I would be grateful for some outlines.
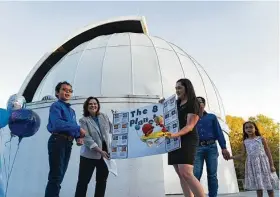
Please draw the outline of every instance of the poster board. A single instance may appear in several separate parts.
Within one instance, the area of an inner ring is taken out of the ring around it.
[[[175,133],[179,131],[178,113],[177,110],[176,96],[174,95],[164,101],[163,103],[153,104],[147,106],[134,109],[127,111],[118,112],[113,114],[113,126],[112,141],[110,153],[112,159],[124,159],[141,157],[166,153],[177,149],[181,147],[181,137],[172,139],[166,138],[167,131],[170,132]]]

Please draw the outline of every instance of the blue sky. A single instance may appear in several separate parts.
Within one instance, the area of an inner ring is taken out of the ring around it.
[[[78,29],[95,22],[123,15],[142,15],[146,17],[150,34],[161,37],[179,46],[202,64],[216,85],[222,97],[227,114],[246,117],[262,113],[280,122],[279,108],[280,93],[279,71],[279,2],[235,2],[0,2],[0,65],[1,69],[0,86],[0,108],[6,108],[6,102],[10,95],[17,92],[29,72],[46,51],[50,51]]]

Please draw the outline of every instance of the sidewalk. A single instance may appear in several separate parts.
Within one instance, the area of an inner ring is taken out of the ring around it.
[[[218,197],[256,197],[256,192],[254,191],[250,192],[252,191],[248,192],[242,192],[235,194],[230,194],[218,195]],[[166,197],[185,197],[182,195],[166,195]],[[279,190],[275,190],[275,197],[279,197]],[[267,193],[265,191],[263,197],[268,197]]]

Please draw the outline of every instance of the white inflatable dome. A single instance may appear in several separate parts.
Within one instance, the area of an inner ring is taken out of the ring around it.
[[[66,80],[73,85],[74,92],[74,96],[85,97],[93,95],[99,97],[120,97],[130,95],[155,95],[167,97],[174,93],[176,80],[185,77],[190,79],[193,83],[197,95],[203,96],[207,99],[208,109],[223,117],[224,114],[221,102],[216,88],[201,66],[189,55],[177,46],[161,38],[151,36],[141,33],[116,33],[110,35],[100,36],[81,44],[67,54],[50,70],[41,83],[34,96],[32,101],[38,101],[47,95],[54,95],[54,87],[60,81]]]
[[[47,145],[50,134],[46,129],[49,113],[49,107],[54,101],[55,87],[58,82],[66,80],[73,85],[74,97],[70,102],[77,115],[77,119],[81,118],[83,102],[89,96],[99,97],[102,111],[112,118],[111,109],[124,110],[132,109],[157,102],[160,96],[168,97],[175,93],[175,84],[178,79],[185,77],[190,79],[193,83],[197,96],[204,96],[207,101],[207,109],[224,118],[223,107],[217,89],[202,67],[189,55],[177,46],[163,39],[149,35],[144,20],[140,17],[123,17],[119,19],[114,19],[99,23],[83,29],[75,35],[41,58],[27,77],[18,94],[23,95],[27,101],[27,107],[38,113],[41,119],[41,125],[39,131],[33,136],[22,141],[10,181],[8,193],[12,197],[36,197],[43,196],[46,184],[49,167]],[[109,176],[108,185],[106,196],[123,197],[162,197],[166,194],[182,194],[178,178],[172,166],[167,166],[166,154],[139,158],[117,160],[119,177]],[[220,182],[219,193],[237,193],[238,189],[234,166],[232,161],[225,161],[219,156],[218,178]],[[73,196],[77,180],[80,148],[74,145],[66,174],[62,184],[61,197]],[[94,196],[94,175],[88,189],[88,196]],[[201,181],[207,193],[206,171],[204,167],[204,174]],[[230,147],[227,134],[225,135],[229,151]],[[227,130],[225,123],[221,120],[222,126]],[[13,146],[18,145],[14,139]]]

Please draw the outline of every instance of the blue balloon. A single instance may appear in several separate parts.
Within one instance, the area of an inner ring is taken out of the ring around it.
[[[11,134],[19,137],[20,138],[33,136],[39,129],[40,125],[40,118],[37,113],[29,109],[18,109],[20,110],[16,110],[12,111],[11,115],[9,119],[9,127],[11,131]]]
[[[7,110],[5,109],[0,108],[0,128],[1,128],[5,127],[8,123],[9,118],[9,114]]]
[[[140,128],[140,126],[139,125],[135,125],[135,130],[139,130]]]
[[[7,108],[8,112],[12,113],[11,112],[12,110],[16,110],[21,109],[26,107],[26,101],[24,97],[16,94],[15,94],[11,96],[10,96],[7,103]]]

